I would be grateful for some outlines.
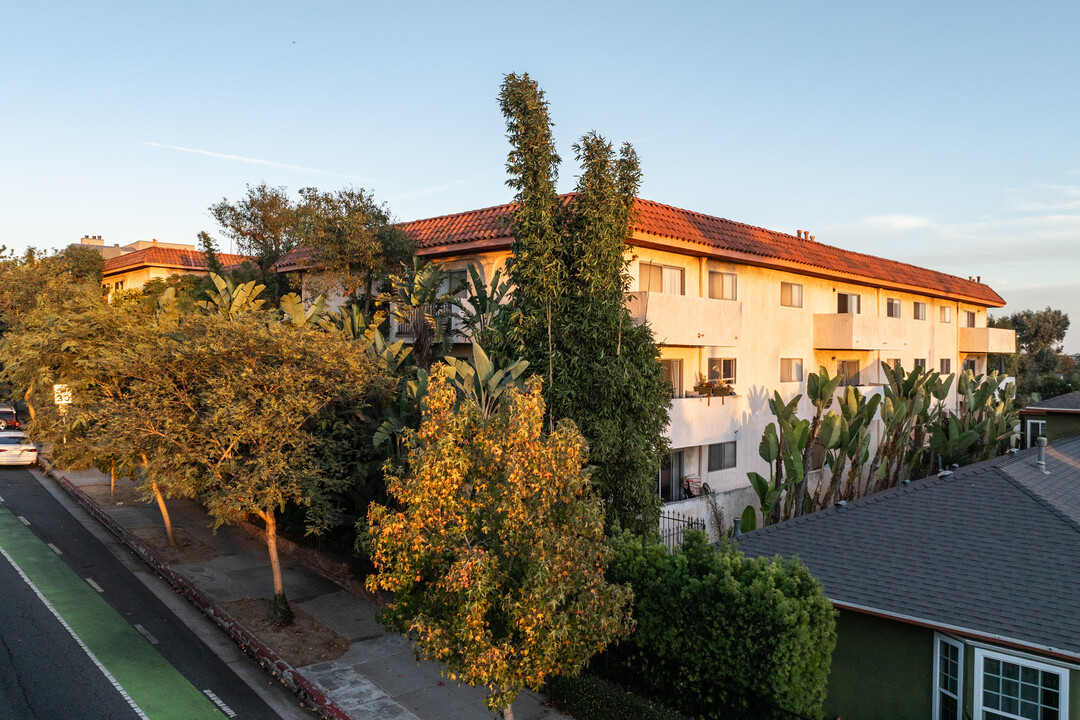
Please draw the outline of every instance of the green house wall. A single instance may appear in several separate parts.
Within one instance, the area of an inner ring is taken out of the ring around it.
[[[826,720],[841,718],[845,720],[929,720],[932,716],[934,630],[855,612],[841,610],[837,619],[837,644],[833,656],[824,710]],[[963,705],[965,717],[971,717],[974,704],[975,646],[964,642]],[[1080,670],[1070,669],[1069,674],[1069,720],[1080,720]],[[1016,654],[1013,650],[1001,647],[1000,652]]]
[[[1076,413],[1063,414],[1049,413],[1045,416],[1046,422],[1046,434],[1048,441],[1052,442],[1058,439],[1080,435],[1080,414]]]
[[[928,720],[932,714],[933,652],[934,634],[932,630],[853,612],[841,610],[837,622],[837,644],[833,656],[824,711],[824,718],[842,717],[846,720]]]

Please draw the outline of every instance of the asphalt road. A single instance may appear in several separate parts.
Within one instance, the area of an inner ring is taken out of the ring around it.
[[[0,469],[0,718],[47,720],[121,718],[196,720],[203,718],[311,718],[315,716],[299,708],[297,701],[230,643],[223,633],[176,595],[165,582],[145,569],[135,556],[53,486],[38,473],[14,468]]]

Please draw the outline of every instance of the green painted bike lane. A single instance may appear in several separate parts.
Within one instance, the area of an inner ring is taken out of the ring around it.
[[[72,570],[6,508],[0,507],[0,546],[55,609],[73,632],[112,676],[149,720],[181,720],[222,719],[222,713],[178,671],[167,661],[93,589]]]

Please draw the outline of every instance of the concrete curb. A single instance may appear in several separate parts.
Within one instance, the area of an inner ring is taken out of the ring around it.
[[[283,683],[302,700],[313,706],[327,720],[351,720],[350,716],[313,684],[183,576],[154,554],[152,550],[99,507],[90,497],[58,471],[44,458],[38,460],[45,473],[62,487],[92,516],[116,536],[196,607],[226,632],[243,650]]]

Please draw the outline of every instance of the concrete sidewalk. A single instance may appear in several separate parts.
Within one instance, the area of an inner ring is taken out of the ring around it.
[[[325,716],[361,720],[488,720],[494,716],[483,704],[485,690],[456,684],[441,677],[438,665],[427,661],[416,662],[411,644],[403,637],[385,632],[376,620],[378,606],[368,597],[354,593],[312,571],[284,553],[281,557],[284,584],[292,606],[301,608],[351,643],[342,658],[294,669],[290,679],[298,675],[301,686],[310,683],[323,692],[312,697]],[[211,560],[172,565],[173,582],[188,583],[217,605],[248,597],[269,600],[274,596],[266,544],[241,530],[226,525],[212,533],[212,521],[203,507],[190,500],[169,500],[168,505],[173,524],[214,549],[216,555]],[[164,526],[155,504],[122,505],[93,503],[110,520],[126,530]],[[513,705],[515,720],[570,720],[566,716],[546,706],[543,696],[525,691]],[[108,476],[95,470],[77,471],[50,471],[75,488],[109,484]],[[328,702],[319,702],[317,695],[324,693]]]

